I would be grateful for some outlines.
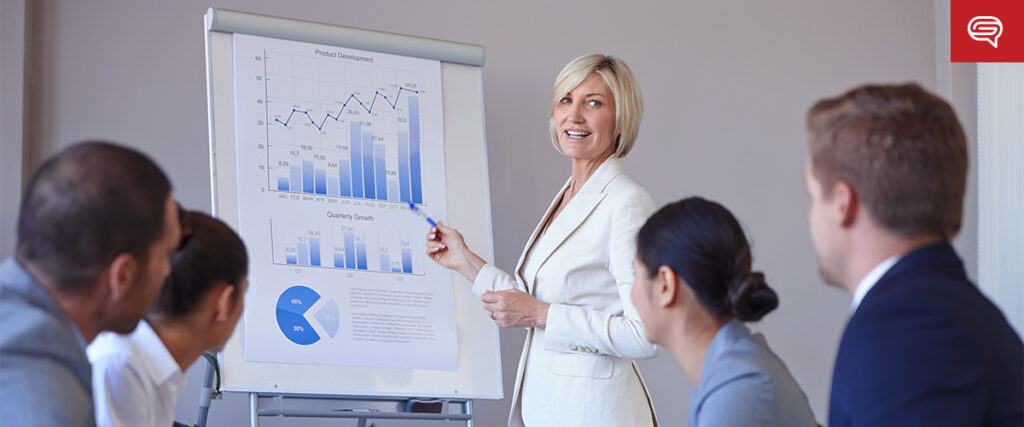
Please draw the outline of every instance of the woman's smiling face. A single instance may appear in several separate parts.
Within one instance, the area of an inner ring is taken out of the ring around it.
[[[552,111],[552,117],[558,129],[558,140],[563,152],[570,157],[576,159],[598,159],[606,157],[612,153],[617,135],[615,127],[615,100],[609,88],[598,74],[592,73],[577,86],[561,98]]]

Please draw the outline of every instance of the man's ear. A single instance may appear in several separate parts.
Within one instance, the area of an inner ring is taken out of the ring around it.
[[[133,255],[126,253],[120,253],[111,262],[108,267],[106,276],[108,280],[106,285],[111,294],[111,298],[116,301],[121,300],[135,281],[140,271],[139,261]]]
[[[658,271],[653,288],[654,297],[656,302],[659,306],[667,308],[677,303],[676,299],[679,292],[679,288],[680,282],[678,277],[672,269],[667,266],[661,266]]]
[[[834,207],[837,220],[839,225],[844,228],[850,228],[856,221],[860,206],[859,199],[853,188],[846,182],[839,181],[834,184],[831,193],[831,205]]]
[[[214,319],[218,322],[226,322],[229,318],[237,301],[235,301],[234,295],[236,288],[234,285],[227,284],[227,285],[219,287],[213,291],[213,297],[215,302]]]

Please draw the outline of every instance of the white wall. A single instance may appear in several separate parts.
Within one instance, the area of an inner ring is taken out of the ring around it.
[[[979,265],[978,284],[985,293],[997,303],[1019,335],[1024,331],[1024,291],[1021,286],[1024,280],[1024,226],[1024,132],[1024,63],[1005,64],[979,64],[978,69],[978,121],[979,209],[981,221],[978,234],[979,250]]]
[[[801,182],[805,159],[804,113],[814,101],[862,83],[916,81],[949,97],[956,80],[943,73],[943,88],[938,87],[939,68],[948,61],[937,43],[941,0],[829,2],[786,0],[767,2],[732,1],[634,2],[591,0],[482,2],[477,0],[340,2],[333,0],[221,0],[212,6],[481,44],[488,48],[484,87],[497,265],[511,270],[531,229],[568,173],[569,162],[555,152],[548,141],[546,111],[552,80],[563,64],[584,53],[603,52],[621,56],[633,67],[644,91],[646,114],[636,149],[624,162],[628,173],[662,204],[696,193],[724,203],[742,220],[754,244],[755,268],[763,270],[782,298],[780,309],[755,326],[785,360],[808,395],[818,420],[825,420],[833,357],[848,312],[849,296],[820,282],[807,231],[807,201]],[[30,2],[38,22],[32,32],[39,68],[38,108],[29,112],[37,141],[27,149],[31,164],[60,147],[82,138],[101,137],[129,143],[154,156],[173,178],[177,197],[188,207],[208,209],[210,196],[206,159],[206,116],[202,17],[209,3],[197,0],[157,1],[42,1]],[[691,386],[668,352],[641,363],[661,419],[665,425],[684,425]],[[248,423],[247,401],[236,395],[214,403],[211,425],[238,426]],[[502,333],[505,394],[509,396],[524,333],[515,330]],[[503,425],[510,401],[476,403],[478,426]],[[192,368],[189,388],[179,405],[178,418],[193,418],[202,369]],[[263,425],[328,425],[319,421],[265,420]],[[959,245],[970,271],[975,271],[975,247]],[[976,239],[976,228],[964,227],[965,239]],[[969,208],[966,224],[977,223]]]

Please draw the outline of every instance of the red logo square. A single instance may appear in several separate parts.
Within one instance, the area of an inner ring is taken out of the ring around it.
[[[1024,0],[951,0],[950,36],[951,62],[1024,62]]]

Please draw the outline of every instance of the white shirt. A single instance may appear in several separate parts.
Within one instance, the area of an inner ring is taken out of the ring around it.
[[[851,314],[855,312],[871,288],[887,273],[890,268],[898,262],[899,256],[893,256],[878,264],[861,279],[855,291],[851,305]]]
[[[92,384],[97,426],[140,427],[150,426],[165,427],[173,425],[174,411],[178,395],[185,386],[186,378],[178,365],[159,337],[146,321],[142,320],[130,335],[122,335],[111,332],[103,332],[88,346],[87,353],[92,365]]]

